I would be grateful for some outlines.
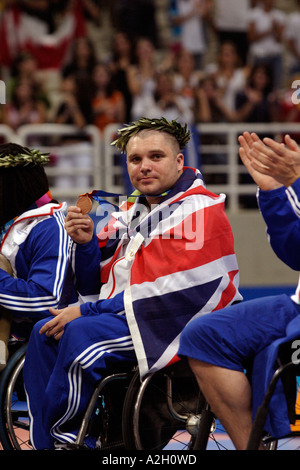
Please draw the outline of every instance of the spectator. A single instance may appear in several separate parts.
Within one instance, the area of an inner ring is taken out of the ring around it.
[[[50,104],[49,94],[47,93],[44,81],[39,75],[39,72],[36,59],[31,53],[24,51],[17,56],[14,61],[12,65],[7,83],[7,95],[10,100],[14,91],[16,85],[21,81],[27,81],[33,85],[37,91],[38,98],[45,102],[46,107],[50,107],[51,103]]]
[[[86,31],[84,18],[81,11],[79,1],[48,2],[44,1],[35,3],[35,14],[33,15],[31,2],[25,0],[18,2],[7,8],[4,12],[0,22],[0,39],[1,43],[0,56],[0,65],[10,68],[15,57],[21,52],[26,51],[31,52],[37,61],[39,70],[59,70],[67,58],[72,42],[75,38],[84,35]],[[54,20],[57,12],[60,13],[60,22]]]
[[[140,118],[146,115],[150,118],[157,118],[164,117],[169,120],[174,120],[178,119],[179,122],[185,122],[190,126],[194,121],[194,117],[192,109],[184,97],[177,93],[174,87],[174,80],[171,72],[164,71],[157,74],[155,91],[153,96],[146,96],[140,109]]]
[[[4,108],[3,111],[3,123],[9,126],[14,130],[17,130],[21,125],[28,124],[35,124],[47,122],[47,107],[44,100],[39,96],[39,88],[29,80],[23,78],[17,82],[12,91],[11,98]]]
[[[290,54],[289,75],[292,76],[300,73],[300,0],[296,0],[297,10],[289,14],[287,18],[286,26],[285,30],[286,32],[285,36],[287,43],[288,50]]]
[[[282,85],[282,65],[284,48],[282,42],[286,19],[284,13],[278,9],[274,8],[274,0],[261,0],[258,6],[250,10],[249,15],[248,32],[249,44],[249,59],[251,64],[264,63],[271,67],[274,80],[274,88],[277,89]]]
[[[219,44],[229,41],[233,42],[237,47],[239,56],[241,57],[242,65],[246,65],[247,61],[248,47],[249,46],[247,33],[248,27],[247,19],[249,10],[251,8],[251,4],[250,0],[214,0],[215,8],[213,22],[213,26],[216,33]]]
[[[128,81],[129,89],[132,95],[133,100],[132,107],[132,119],[138,119],[141,115],[140,108],[143,107],[143,103],[145,96],[153,96],[155,85],[155,79],[157,68],[155,57],[155,50],[153,45],[147,38],[141,38],[137,41],[135,49],[136,64],[129,66],[128,71]]]
[[[134,36],[134,40],[142,36],[148,39],[155,47],[159,47],[159,41],[156,17],[156,4],[154,0],[110,0],[110,12],[113,26],[117,31],[121,31],[129,35]]]
[[[186,102],[190,109],[194,112],[195,104],[195,90],[198,85],[199,79],[201,75],[197,69],[196,71],[194,57],[189,51],[182,50],[178,53],[175,65],[174,84],[174,88],[175,92],[185,99]]]
[[[72,74],[69,74],[62,79],[61,88],[63,94],[61,103],[59,105],[56,113],[55,122],[61,124],[74,124],[80,129],[93,122],[92,106],[91,102],[92,98],[91,87],[92,82],[85,77],[81,78],[77,77]]]
[[[277,96],[273,89],[273,85],[271,72],[268,66],[261,64],[253,67],[251,71],[247,85],[244,91],[237,93],[236,100],[236,110],[230,111],[220,102],[220,107],[227,118],[228,122],[240,122],[263,123],[267,123],[278,120],[279,114],[279,108]],[[242,207],[253,208],[257,206],[256,195],[240,195],[239,200]],[[239,174],[239,184],[251,184],[252,180],[250,174]],[[268,133],[268,137],[274,137],[272,133]]]
[[[62,76],[65,77],[71,74],[75,77],[82,78],[90,78],[93,72],[94,67],[96,63],[96,57],[94,45],[88,36],[84,36],[76,39],[73,43],[69,61],[66,64],[63,68],[62,72]]]
[[[195,61],[195,68],[201,70],[203,67],[203,60],[207,50],[206,28],[210,21],[211,7],[211,0],[177,0],[176,4],[170,11],[172,25],[180,28],[178,36],[179,40],[179,45],[184,49],[189,51],[193,54]]]
[[[71,133],[56,139],[56,144],[60,144],[55,159],[55,166],[60,170],[54,181],[54,185],[65,189],[75,187],[83,189],[90,186],[91,182],[91,177],[85,172],[92,168],[93,162],[93,155],[92,146],[89,138],[85,131],[86,126],[93,123],[92,98],[92,90],[91,79],[76,77],[72,75],[68,75],[63,79],[62,84],[63,97],[61,102],[58,107],[54,121],[59,124],[70,124],[78,127],[78,131],[75,135]],[[70,167],[77,171],[74,175],[69,173]],[[85,170],[80,172],[80,169]]]
[[[272,72],[269,67],[262,64],[253,67],[250,73],[247,85],[244,91],[238,93],[236,98],[237,120],[241,122],[264,122],[266,123],[278,120],[278,106],[277,95],[273,91],[273,79]]]
[[[199,81],[199,84],[196,90],[195,111],[195,119],[197,124],[206,123],[215,123],[226,122],[227,118],[219,104],[221,99],[220,92],[216,84],[216,80],[212,75],[208,74]],[[201,160],[203,165],[227,165],[227,155],[218,151],[206,154],[202,149]],[[201,145],[226,145],[226,138],[223,134],[218,133],[214,134],[207,134],[201,135]],[[205,173],[203,169],[203,175],[207,185],[212,184],[227,184],[226,175],[222,174],[218,171],[213,170]]]
[[[221,109],[229,122],[242,122],[267,123],[278,119],[278,104],[275,93],[273,91],[273,83],[270,69],[266,66],[262,65],[256,65],[251,70],[250,75],[244,90],[237,92],[235,110],[229,110],[220,100],[219,103],[220,109]]]
[[[171,55],[174,55],[178,53],[178,52],[181,48],[181,26],[174,20],[178,15],[178,4],[177,0],[170,0],[168,6],[167,13],[169,21],[170,37],[170,49]]]
[[[242,66],[240,57],[238,54],[236,45],[229,41],[221,44],[217,65],[207,69],[211,72],[221,96],[225,106],[230,110],[235,110],[235,100],[237,92],[242,91],[245,87],[248,74],[248,69]]]
[[[124,97],[121,92],[113,88],[112,83],[111,71],[108,65],[101,63],[95,66],[93,74],[93,81],[95,90],[92,102],[93,116],[93,122],[99,129],[101,133],[108,124],[117,123],[124,123],[126,113]]]
[[[113,40],[112,55],[109,60],[110,68],[112,72],[112,78],[115,88],[123,93],[126,107],[126,120],[127,122],[131,121],[132,95],[129,85],[128,76],[128,70],[130,66],[134,64],[134,45],[130,36],[124,32],[119,31],[114,36]]]
[[[18,80],[23,78],[28,79],[32,81],[37,81],[38,69],[37,62],[35,58],[31,53],[27,52],[23,52],[16,56],[12,64],[10,71],[10,76],[13,81]]]
[[[64,11],[67,7],[71,0],[63,0],[59,2],[55,1],[49,2],[46,0],[18,0],[12,3],[18,4],[22,12],[33,18],[35,18],[43,22],[47,25],[47,32],[51,34],[56,30],[56,15]]]
[[[87,21],[98,26],[99,26],[101,18],[101,10],[99,4],[99,0],[82,0],[81,5],[81,9],[82,7],[83,14]]]
[[[220,95],[221,93],[217,86],[215,77],[209,74],[198,81],[199,83],[196,89],[195,110],[195,119],[197,123],[217,123],[227,121],[227,118],[219,104],[221,97]]]

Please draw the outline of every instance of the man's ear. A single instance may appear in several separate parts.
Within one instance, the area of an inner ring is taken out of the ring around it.
[[[178,153],[176,159],[177,157],[178,171],[181,171],[183,169],[184,163],[184,155],[182,153]]]

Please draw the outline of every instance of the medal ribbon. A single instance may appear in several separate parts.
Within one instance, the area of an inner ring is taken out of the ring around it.
[[[82,194],[78,197],[88,197],[91,199],[93,199],[99,203],[99,204],[108,203],[112,204],[118,211],[120,210],[119,206],[116,205],[110,202],[105,200],[104,197],[124,197],[127,195],[125,194],[109,192],[101,190],[94,190],[90,192]],[[142,194],[139,190],[135,190],[134,192],[127,197],[127,203],[134,203],[136,198],[143,195]],[[159,195],[154,195],[153,197],[161,196],[162,197],[167,195],[169,191],[167,191]]]

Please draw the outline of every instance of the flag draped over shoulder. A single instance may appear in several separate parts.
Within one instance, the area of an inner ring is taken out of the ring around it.
[[[175,187],[170,191],[160,204],[135,224],[127,222],[136,213],[141,200],[127,204],[126,211],[114,213],[110,223],[98,236],[100,246],[102,250],[102,282],[106,282],[125,244],[130,240],[130,248],[123,253],[128,267],[128,280],[124,295],[125,311],[132,336],[142,377],[167,365],[176,358],[179,342],[179,336],[183,328],[191,319],[224,307],[241,299],[238,289],[239,273],[234,247],[233,235],[224,208],[225,196],[212,194],[204,186],[200,172],[191,168],[185,168]]]

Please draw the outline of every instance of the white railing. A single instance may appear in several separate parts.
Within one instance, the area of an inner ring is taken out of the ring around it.
[[[228,200],[227,207],[227,211],[235,212],[243,207],[240,202],[240,196],[255,196],[257,188],[249,176],[249,183],[242,184],[240,180],[241,175],[247,175],[248,173],[245,167],[241,164],[238,152],[239,148],[238,137],[245,131],[254,132],[263,137],[269,135],[273,136],[279,139],[286,133],[297,134],[300,138],[300,124],[284,123],[253,124],[249,123],[230,124],[226,123],[222,124],[206,124],[198,125],[197,129],[200,136],[200,141],[203,141],[205,137],[210,136],[211,142],[205,145],[200,145],[200,154],[214,157],[217,155],[222,155],[224,160],[220,163],[204,164],[200,167],[204,175],[225,175],[226,179],[226,183],[218,184],[208,184],[210,190],[216,193],[226,193]],[[216,141],[221,137],[223,138],[222,144],[214,144],[214,136]]]
[[[0,137],[3,142],[12,142],[19,143],[21,144],[19,136],[8,126],[4,124],[0,124]]]
[[[79,129],[75,126],[49,123],[50,124],[35,124],[25,125],[18,128],[18,135],[23,145],[30,147],[38,148],[42,151],[50,153],[52,162],[46,168],[46,172],[49,179],[53,196],[57,199],[62,200],[75,201],[78,195],[96,188],[101,188],[104,184],[103,178],[102,157],[102,140],[98,129],[94,125],[86,126],[83,131]],[[83,135],[89,140],[86,141],[81,140]]]
[[[53,195],[58,199],[74,200],[79,194],[95,189],[102,189],[113,193],[124,194],[125,190],[124,177],[124,165],[125,155],[119,154],[111,144],[116,136],[116,131],[122,125],[109,125],[101,136],[96,126],[87,126],[84,130],[85,134],[89,137],[88,152],[86,147],[79,142],[65,143],[60,140],[66,136],[77,138],[82,132],[72,125],[49,124],[27,125],[21,126],[15,134],[7,125],[0,125],[0,137],[4,141],[10,141],[31,147],[35,147],[48,152],[55,157],[55,162],[45,168],[50,181]],[[281,123],[261,124],[251,124],[247,123],[231,124],[203,124],[196,126],[200,137],[199,153],[200,159],[205,156],[205,161],[200,168],[207,180],[208,189],[218,194],[224,192],[227,196],[227,211],[233,213],[243,208],[240,200],[241,196],[255,196],[257,186],[250,180],[245,183],[241,181],[242,175],[247,175],[247,171],[241,163],[238,154],[238,136],[245,131],[255,132],[262,136],[271,135],[278,137],[287,133],[300,135],[300,124]],[[224,182],[218,183],[218,175],[222,175]],[[209,137],[209,142],[202,142]],[[221,155],[222,159],[217,161]],[[209,163],[210,158],[213,163]]]

